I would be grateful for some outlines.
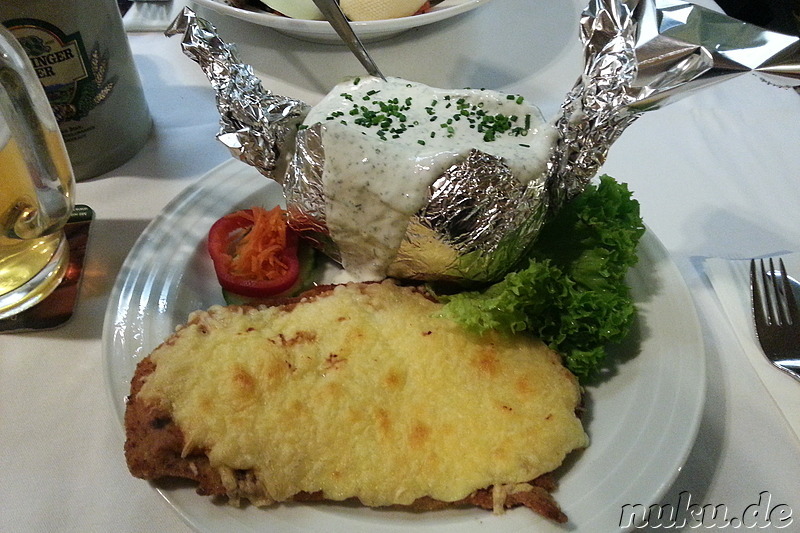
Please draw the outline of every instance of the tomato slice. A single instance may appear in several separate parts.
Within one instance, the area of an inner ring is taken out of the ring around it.
[[[223,289],[235,294],[249,298],[263,298],[279,296],[293,288],[298,281],[300,274],[300,262],[298,257],[299,235],[286,224],[282,209],[277,207],[270,211],[255,207],[226,215],[215,222],[209,230],[207,247],[219,282]]]
[[[426,13],[431,10],[431,5],[429,1],[427,1],[413,14],[416,15]]]

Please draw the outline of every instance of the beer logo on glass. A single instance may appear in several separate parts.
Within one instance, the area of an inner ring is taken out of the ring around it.
[[[68,35],[57,27],[45,21],[34,19],[15,19],[4,22],[25,50],[45,90],[59,124],[69,121],[77,121],[88,115],[90,111],[103,102],[113,90],[116,79],[107,80],[108,68],[108,54],[102,54],[97,43],[88,54],[79,31]]]

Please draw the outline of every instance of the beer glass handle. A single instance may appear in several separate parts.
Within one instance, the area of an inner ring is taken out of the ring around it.
[[[13,224],[9,224],[14,234],[7,237],[32,238],[48,234],[61,228],[70,215],[74,204],[73,192],[74,180],[67,153],[48,99],[23,49],[12,34],[0,24],[0,120],[4,122],[10,136],[8,140],[0,138],[0,150],[11,149],[19,150],[32,183],[33,202],[16,208],[16,212],[2,214],[4,218],[10,216],[15,219]],[[0,133],[4,127],[0,121]]]

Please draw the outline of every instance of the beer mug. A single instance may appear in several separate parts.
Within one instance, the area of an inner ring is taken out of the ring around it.
[[[59,285],[68,265],[68,245],[63,229],[74,207],[74,177],[61,134],[49,102],[25,52],[10,32],[0,25],[0,229],[0,319],[14,315],[45,299]]]
[[[70,158],[75,179],[79,182],[96,177],[117,168],[138,153],[149,139],[153,123],[116,0],[0,0],[0,23],[10,30],[26,52],[51,104]],[[168,9],[159,5],[153,9]]]

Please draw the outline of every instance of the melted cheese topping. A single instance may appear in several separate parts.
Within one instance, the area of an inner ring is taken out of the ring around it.
[[[186,452],[204,449],[216,468],[252,470],[269,497],[280,502],[301,491],[322,491],[328,500],[342,500],[354,497],[369,506],[408,504],[425,495],[444,501],[456,501],[479,489],[494,485],[526,482],[558,467],[569,451],[587,445],[587,438],[574,412],[581,396],[575,378],[561,365],[559,357],[538,341],[523,337],[470,336],[450,321],[436,317],[440,306],[414,291],[388,283],[340,286],[324,297],[308,300],[292,308],[215,308],[199,314],[151,355],[157,366],[139,394],[145,401],[164,402],[186,438]]]

